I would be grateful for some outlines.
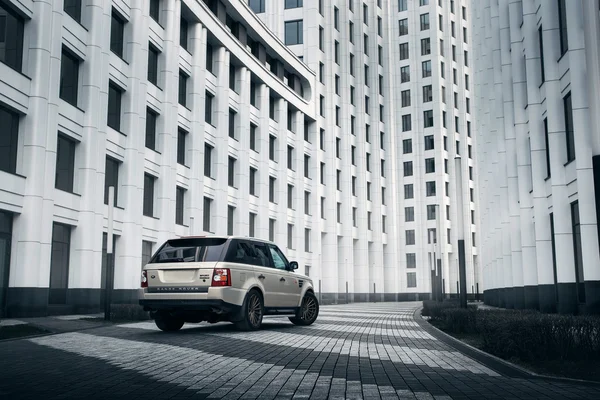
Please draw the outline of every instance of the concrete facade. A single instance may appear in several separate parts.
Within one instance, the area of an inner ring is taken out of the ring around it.
[[[457,294],[455,154],[462,155],[467,256],[467,285],[470,296],[478,291],[481,280],[476,243],[477,204],[475,131],[470,125],[469,74],[470,12],[466,1],[351,1],[304,0],[302,7],[286,8],[286,1],[265,1],[265,12],[254,13],[246,1],[120,0],[82,0],[80,11],[69,1],[6,0],[3,10],[23,25],[21,65],[9,65],[13,53],[2,52],[0,99],[4,119],[14,121],[16,132],[3,155],[16,154],[14,165],[0,169],[0,262],[2,314],[16,316],[99,310],[106,275],[114,269],[106,264],[107,182],[116,182],[114,303],[136,303],[141,266],[164,241],[173,236],[230,233],[271,239],[314,280],[323,302],[423,299],[431,290],[429,229],[437,229],[443,260],[444,293]],[[291,44],[286,36],[286,22],[303,21],[301,43]],[[427,205],[440,205],[440,222],[427,217]],[[401,45],[407,43],[410,57],[401,59]],[[402,106],[403,92],[410,89],[410,104]],[[430,38],[429,52],[421,51],[422,39]],[[431,111],[433,126],[425,127],[426,111]],[[404,152],[404,139],[412,139],[411,152]],[[413,198],[405,198],[405,185],[412,185]],[[407,19],[407,31],[401,35],[400,20]],[[407,265],[407,253],[415,255],[414,265]],[[432,100],[422,98],[429,84]],[[403,126],[403,116],[409,116],[410,127]],[[405,213],[412,206],[413,222]],[[122,24],[122,40],[115,23]],[[434,148],[425,150],[426,139]]]
[[[598,212],[600,208],[600,135],[598,131],[600,67],[598,55],[599,35],[599,2],[575,0],[571,1],[500,0],[473,2],[475,70],[476,124],[479,135],[479,170],[482,234],[481,252],[486,303],[509,308],[533,308],[548,312],[575,313],[600,313],[600,255],[598,239]]]

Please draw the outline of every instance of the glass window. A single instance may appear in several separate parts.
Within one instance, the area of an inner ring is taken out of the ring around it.
[[[407,107],[411,105],[410,90],[403,90],[405,91],[401,91],[401,106],[403,107]]]
[[[431,67],[431,61],[429,60],[422,62],[422,76],[423,78],[430,77],[432,72]]]
[[[112,186],[114,187],[114,205],[117,206],[118,204],[118,190],[119,186],[118,183],[118,179],[120,163],[116,160],[110,157],[106,157],[105,170],[105,183],[104,200],[104,204],[108,204],[109,187]]]
[[[303,44],[303,20],[297,20],[293,21],[285,21],[285,44],[288,45]]]
[[[569,92],[563,99],[563,103],[565,123],[566,140],[567,162],[573,161],[576,157],[575,150],[575,143],[573,121],[573,114],[571,98],[571,93]]]
[[[566,0],[558,0],[559,25],[559,38],[560,42],[561,56],[565,54],[568,49],[568,40],[567,27],[566,4]]]
[[[227,238],[180,238],[169,240],[160,248],[152,258],[150,262],[155,263],[194,262],[221,261],[221,255],[227,241]]]
[[[280,269],[286,269],[288,264],[287,260],[285,257],[278,248],[272,245],[268,245],[269,249],[275,268]]]
[[[185,107],[187,106],[187,82],[189,77],[182,71],[180,69],[179,74],[179,79],[178,98],[179,104]]]
[[[181,225],[185,224],[184,223],[184,205],[185,189],[178,186],[176,188],[176,207],[175,220],[176,224]]]
[[[76,142],[63,135],[59,134],[57,140],[56,166],[55,179],[55,188],[68,192],[73,192],[74,174],[74,163]]]
[[[150,3],[149,8],[149,16],[157,22],[159,22],[160,4],[160,0],[150,0],[149,3]]]
[[[2,171],[14,174],[16,172],[18,140],[19,122],[19,115],[5,108],[0,105],[0,126],[2,130],[2,134],[0,134],[0,171]]]
[[[424,126],[425,128],[434,126],[433,115],[433,111],[431,110],[426,110],[428,111],[424,111]]]
[[[429,15],[428,13],[426,14],[422,14],[420,17],[420,27],[421,31],[426,30],[428,30],[430,27],[429,19]]]
[[[111,18],[111,26],[110,47],[111,51],[121,58],[123,58],[124,38],[124,29],[125,21],[113,10]]]
[[[416,254],[414,253],[406,253],[406,258],[407,268],[416,268]]]
[[[121,104],[122,90],[117,86],[110,81],[109,86],[107,116],[107,125],[113,129],[120,132],[121,114]]]
[[[428,135],[424,137],[425,145],[425,150],[433,150],[434,148],[434,136],[432,135]]]
[[[407,272],[406,275],[406,287],[412,288],[416,288],[417,286],[417,273],[415,272]]]
[[[405,207],[405,222],[413,222],[414,220],[414,207]]]
[[[186,141],[188,133],[188,132],[181,128],[178,128],[177,152],[177,163],[182,165],[186,165]]]
[[[204,176],[208,177],[212,177],[212,153],[213,147],[205,142],[204,151]]]
[[[76,107],[77,107],[78,93],[78,81],[80,60],[71,53],[63,48],[61,58],[61,69],[60,82],[59,97],[68,103]]]
[[[403,115],[402,118],[402,130],[403,132],[412,130],[411,129],[411,115],[410,114],[406,115]]]
[[[427,173],[431,173],[435,172],[435,159],[433,158],[428,158],[425,160],[426,172]]]
[[[407,18],[399,20],[399,36],[407,35],[408,33],[408,19]]]
[[[402,67],[401,68],[401,83],[409,82],[410,80],[410,67],[408,66],[404,66]]]
[[[303,0],[285,0],[285,9],[291,9],[296,8],[303,7]]]
[[[431,94],[433,93],[432,89],[432,85],[425,85],[427,86],[423,86],[423,102],[431,102],[432,100],[433,95]]]
[[[409,59],[409,44],[407,43],[403,43],[399,45],[400,59],[400,60],[404,60]]]
[[[431,51],[430,38],[423,38],[425,39],[421,39],[421,55],[423,56],[431,54]]]
[[[72,18],[79,23],[81,23],[81,11],[82,7],[81,0],[64,0],[64,4],[63,9],[67,15],[68,14]]]
[[[146,173],[144,175],[143,204],[143,215],[153,217],[154,215],[153,210],[154,212],[154,194],[156,177]]]

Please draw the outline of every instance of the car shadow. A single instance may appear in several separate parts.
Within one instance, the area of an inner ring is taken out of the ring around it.
[[[187,323],[180,331],[170,332],[154,331],[151,333],[163,335],[165,334],[188,335],[196,335],[200,333],[212,334],[217,333],[248,333],[264,331],[288,331],[286,330],[297,328],[294,324],[282,322],[283,323],[271,322],[263,322],[260,329],[257,331],[242,331],[237,329],[234,324],[226,322],[222,322],[214,324],[208,324],[204,322],[199,324],[193,323]]]

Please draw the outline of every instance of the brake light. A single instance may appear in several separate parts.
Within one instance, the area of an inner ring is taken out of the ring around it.
[[[222,269],[214,269],[212,282],[211,286],[231,286],[231,277],[230,270],[229,268],[226,268]]]
[[[147,288],[148,286],[147,271],[143,270],[145,271],[142,271],[141,280],[141,287],[143,288]]]

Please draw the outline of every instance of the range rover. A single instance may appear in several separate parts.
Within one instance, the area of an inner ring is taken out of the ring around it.
[[[230,321],[242,330],[259,330],[264,315],[287,315],[292,323],[299,325],[310,325],[316,320],[319,312],[319,304],[314,292],[313,281],[308,277],[297,273],[298,263],[287,259],[280,249],[273,243],[252,238],[207,236],[203,237],[184,237],[167,240],[155,253],[148,264],[143,266],[139,302],[145,311],[149,311],[158,328],[164,331],[177,331],[187,322],[197,323],[205,321],[211,323]]]

